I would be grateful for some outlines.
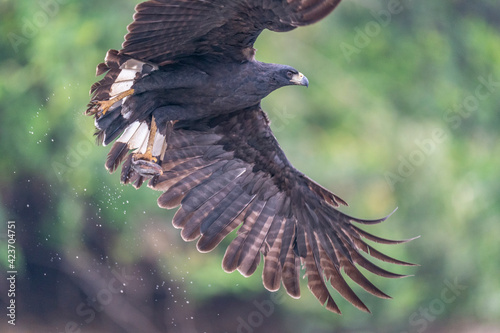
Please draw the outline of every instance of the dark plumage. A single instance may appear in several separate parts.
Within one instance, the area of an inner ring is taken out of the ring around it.
[[[273,135],[266,115],[260,106],[260,101],[272,91],[287,85],[308,85],[307,78],[290,66],[262,63],[255,60],[253,44],[262,30],[285,31],[316,22],[330,13],[341,0],[156,0],[139,4],[121,51],[110,50],[103,64],[98,65],[97,74],[107,74],[91,88],[93,99],[87,112],[95,115],[99,141],[107,145],[115,140],[105,165],[112,173],[123,161],[121,181],[139,187],[149,178],[149,187],[164,193],[157,199],[160,207],[171,209],[180,206],[173,220],[174,227],[182,229],[181,237],[187,241],[198,239],[197,248],[203,252],[211,251],[230,233],[239,227],[236,237],[227,248],[223,261],[223,269],[229,272],[236,270],[247,277],[253,273],[264,258],[263,281],[265,288],[273,291],[279,289],[280,282],[292,297],[300,297],[299,279],[301,263],[305,268],[309,289],[328,310],[341,313],[325,284],[326,280],[345,298],[361,310],[369,311],[344,280],[341,271],[373,295],[383,298],[390,298],[359,273],[358,265],[377,275],[392,278],[403,276],[386,271],[367,260],[360,251],[380,260],[400,265],[413,265],[387,256],[365,243],[364,239],[383,244],[395,244],[408,241],[392,241],[369,234],[353,224],[377,224],[386,219],[362,220],[341,213],[335,207],[345,202],[298,171],[290,164]]]

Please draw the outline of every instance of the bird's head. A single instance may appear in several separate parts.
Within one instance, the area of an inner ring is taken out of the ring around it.
[[[304,75],[294,68],[286,65],[265,63],[255,61],[247,63],[251,70],[242,71],[242,75],[247,75],[242,81],[250,81],[255,83],[255,88],[257,89],[259,98],[263,98],[275,90],[285,86],[296,85],[308,87],[309,83],[308,79]]]
[[[272,76],[272,80],[276,81],[278,86],[297,85],[304,86],[308,87],[309,83],[307,77],[294,68],[289,66],[280,65],[274,72]]]

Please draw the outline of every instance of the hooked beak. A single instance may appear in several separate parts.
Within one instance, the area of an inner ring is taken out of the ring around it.
[[[292,84],[304,86],[308,87],[309,83],[309,82],[306,76],[299,72],[299,73],[294,75],[290,81]]]

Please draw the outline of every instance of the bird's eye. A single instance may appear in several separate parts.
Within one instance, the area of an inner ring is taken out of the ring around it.
[[[288,71],[287,73],[287,77],[291,79],[294,75],[295,73],[292,71]]]

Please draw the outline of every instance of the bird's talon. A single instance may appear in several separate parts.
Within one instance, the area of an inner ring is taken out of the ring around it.
[[[115,97],[111,99],[104,101],[92,100],[90,103],[91,107],[87,110],[86,114],[89,115],[96,115],[99,117],[104,116],[115,103],[134,93],[134,89],[130,89],[128,90],[123,92],[119,94]]]
[[[90,105],[91,105],[89,109],[86,111],[86,115],[96,115],[100,117],[106,114],[111,106],[115,103],[114,102],[110,103],[108,103],[112,101],[91,101]]]
[[[99,109],[96,104],[96,101],[91,101],[89,105],[89,107],[84,114],[90,116],[95,115],[99,113]]]
[[[111,107],[115,102],[114,100],[111,100],[107,101],[98,101],[96,104],[96,108],[98,113],[99,111],[100,115],[105,115]]]
[[[132,158],[132,166],[135,171],[141,175],[146,177],[151,176],[160,175],[164,173],[161,167],[158,163],[158,159],[150,154],[152,153],[147,152],[144,154],[134,154]]]

